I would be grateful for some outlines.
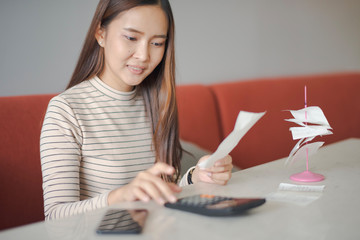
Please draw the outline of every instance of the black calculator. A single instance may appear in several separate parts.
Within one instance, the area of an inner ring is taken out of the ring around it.
[[[199,195],[195,195],[178,199],[176,203],[165,203],[165,207],[186,211],[203,215],[212,216],[229,216],[242,214],[245,211],[263,204],[267,201],[263,198],[238,198],[219,196],[213,195],[201,194]]]

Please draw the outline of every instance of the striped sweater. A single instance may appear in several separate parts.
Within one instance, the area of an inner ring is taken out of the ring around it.
[[[152,139],[151,124],[146,112],[143,97],[136,95],[136,91],[128,92],[120,92],[106,85],[96,77],[90,80],[85,81],[67,90],[50,101],[44,121],[41,133],[40,146],[42,174],[43,178],[44,210],[46,219],[60,218],[107,206],[108,193],[115,188],[128,184],[139,172],[147,169],[153,165],[155,160],[155,155],[152,148]],[[186,181],[182,180],[180,184],[185,185]]]

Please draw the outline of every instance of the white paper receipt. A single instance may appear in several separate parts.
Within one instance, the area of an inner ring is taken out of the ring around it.
[[[288,191],[305,192],[323,192],[325,187],[325,185],[319,185],[321,186],[315,185],[299,185],[284,183],[280,183],[278,189],[278,190],[283,191]]]
[[[221,143],[216,150],[209,158],[202,162],[197,165],[201,168],[209,168],[213,166],[216,161],[228,155],[234,148],[238,144],[241,139],[248,131],[266,112],[259,113],[255,113],[243,111],[240,111],[237,118],[234,129]]]

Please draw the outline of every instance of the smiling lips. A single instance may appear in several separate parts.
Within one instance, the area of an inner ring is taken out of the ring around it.
[[[138,66],[132,65],[127,65],[129,70],[134,74],[139,75],[143,73],[145,69],[145,67]]]

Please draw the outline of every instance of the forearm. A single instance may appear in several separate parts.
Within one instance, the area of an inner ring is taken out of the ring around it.
[[[107,200],[108,196],[108,192],[106,193],[100,194],[99,196],[80,201],[68,202],[67,203],[59,202],[54,201],[45,205],[45,219],[48,220],[54,219],[58,219],[71,216],[74,215],[83,213],[97,209],[105,207],[108,205]]]

